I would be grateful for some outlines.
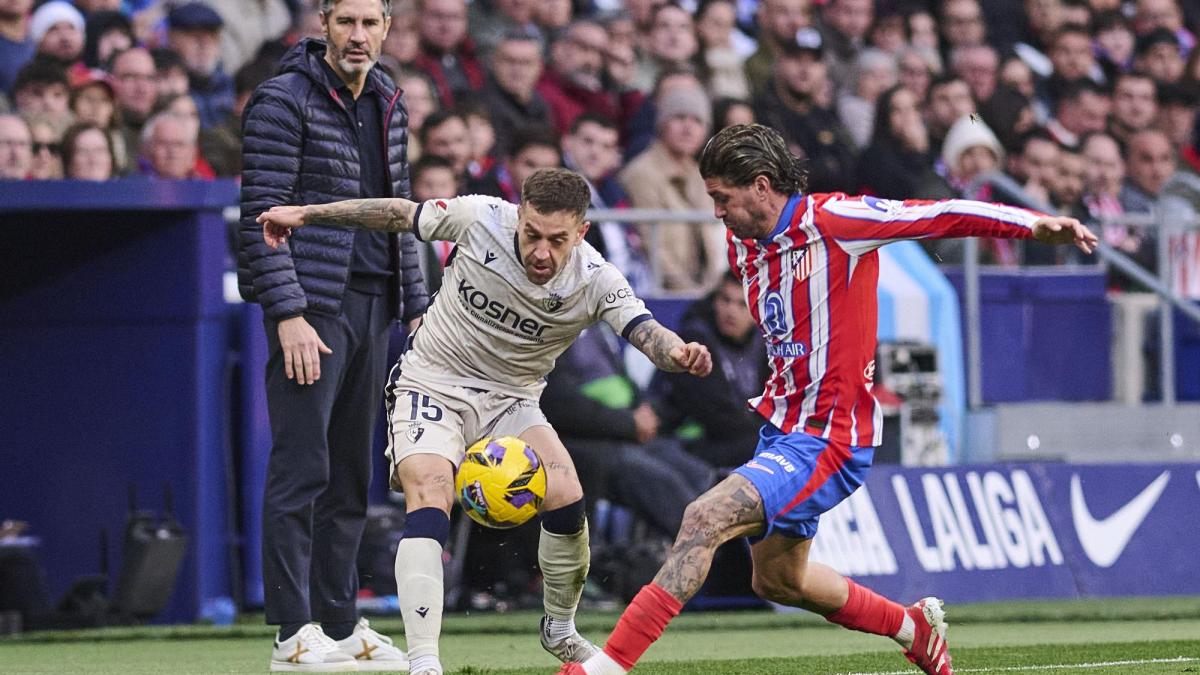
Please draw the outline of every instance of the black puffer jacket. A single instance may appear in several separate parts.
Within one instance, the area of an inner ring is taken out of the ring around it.
[[[273,205],[318,204],[360,197],[360,159],[349,113],[328,84],[321,63],[325,53],[325,41],[305,39],[288,52],[281,63],[280,74],[258,87],[247,106],[243,121],[243,173],[238,251],[239,290],[246,301],[261,303],[265,316],[277,320],[311,312],[339,314],[353,252],[354,229],[314,226],[298,229],[288,243],[275,250],[266,245],[255,217]],[[366,87],[382,94],[388,103],[383,119],[387,150],[386,170],[392,197],[411,197],[407,158],[407,112],[397,87],[378,67],[369,73]],[[425,311],[428,298],[419,268],[417,242],[411,234],[391,237],[395,318],[410,320]]]

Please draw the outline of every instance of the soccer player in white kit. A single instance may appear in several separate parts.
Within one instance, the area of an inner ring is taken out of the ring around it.
[[[452,241],[457,244],[441,288],[388,382],[390,483],[406,494],[408,514],[395,568],[412,674],[441,675],[438,647],[443,604],[442,551],[449,532],[449,512],[454,501],[453,474],[469,444],[485,436],[518,436],[538,452],[548,472],[538,556],[544,582],[543,647],[562,661],[584,661],[599,650],[575,631],[574,616],[589,566],[588,532],[582,489],[569,454],[540,411],[538,400],[554,361],[586,327],[603,320],[663,370],[709,375],[712,360],[705,346],[686,342],[654,320],[621,273],[585,242],[590,191],[581,175],[562,169],[544,169],[525,180],[520,207],[492,197],[470,196],[416,203],[401,198],[352,200],[323,205],[273,207],[259,216],[268,245],[286,245],[291,229],[303,226],[337,226],[394,232],[413,231],[419,239]],[[319,345],[313,345],[304,358],[317,360]]]

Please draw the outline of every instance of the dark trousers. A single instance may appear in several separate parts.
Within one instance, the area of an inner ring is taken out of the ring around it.
[[[333,353],[321,356],[321,378],[312,385],[300,385],[286,378],[276,322],[265,320],[269,349],[266,388],[273,443],[268,465],[263,512],[263,562],[266,623],[357,621],[356,599],[358,588],[356,557],[364,526],[371,469],[372,436],[387,374],[387,351],[390,317],[386,295],[367,295],[347,288],[340,316],[305,314],[305,318]]]

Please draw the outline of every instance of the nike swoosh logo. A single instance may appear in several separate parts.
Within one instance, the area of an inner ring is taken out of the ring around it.
[[[1097,567],[1110,568],[1122,554],[1131,538],[1159,499],[1170,478],[1170,471],[1165,471],[1132,500],[1106,518],[1098,520],[1092,516],[1086,504],[1078,474],[1072,475],[1071,488],[1072,515],[1077,535],[1086,555]]]

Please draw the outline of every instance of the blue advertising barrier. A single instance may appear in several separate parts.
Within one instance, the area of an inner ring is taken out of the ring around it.
[[[268,355],[261,307],[255,303],[247,303],[238,306],[236,322],[241,363],[240,376],[242,420],[239,431],[241,466],[240,478],[242,554],[243,602],[250,607],[261,607],[264,602],[261,546],[263,522],[262,518],[264,493],[271,442],[270,428],[265,387],[265,374]]]
[[[109,533],[112,570],[120,569],[120,544],[127,511],[127,487],[137,488],[141,508],[162,509],[165,483],[173,493],[175,514],[190,538],[173,597],[158,621],[194,621],[204,600],[230,595],[230,526],[226,407],[232,384],[222,275],[227,266],[228,246],[222,210],[237,198],[234,183],[131,179],[102,184],[56,181],[36,183],[0,182],[0,374],[0,428],[3,432],[0,472],[0,517],[27,521],[42,543],[39,553],[53,601],[78,577],[97,573],[102,567],[97,544],[101,528]]]
[[[1138,595],[1200,595],[1200,525],[1200,464],[1067,465],[1063,464],[968,465],[949,469],[874,468],[863,487],[822,518],[811,556],[879,592],[907,603],[930,594],[953,602]]]
[[[982,394],[985,403],[1049,400],[1072,401],[1103,401],[1111,397],[1111,369],[1109,365],[1111,338],[1111,308],[1106,297],[1106,274],[1098,269],[1029,268],[1019,269],[988,269],[980,274],[980,307]],[[945,268],[946,276],[959,292],[960,300],[965,303],[963,272],[957,268]]]

